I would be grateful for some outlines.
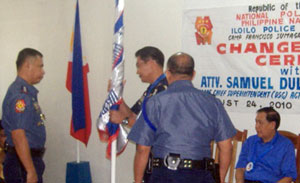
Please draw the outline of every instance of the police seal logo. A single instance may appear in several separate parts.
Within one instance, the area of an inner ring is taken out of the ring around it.
[[[24,112],[24,111],[26,107],[25,101],[22,99],[20,99],[16,101],[15,110],[17,113],[21,113]]]
[[[209,16],[204,16],[204,18],[200,17],[198,17],[196,18],[195,27],[196,30],[195,35],[197,43],[197,45],[205,45],[207,43],[209,45],[211,44],[212,36],[213,32],[212,31],[213,26],[210,20]]]
[[[254,166],[253,162],[249,162],[246,167],[246,171],[248,171],[248,172],[252,170]]]

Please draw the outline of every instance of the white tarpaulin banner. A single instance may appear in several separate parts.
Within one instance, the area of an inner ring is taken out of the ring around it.
[[[233,112],[253,112],[261,107],[272,106],[276,109],[281,112],[293,114],[299,113],[300,109],[300,43],[300,2],[287,2],[283,3],[276,3],[219,8],[203,9],[188,9],[184,11],[182,43],[183,50],[193,56],[195,60],[196,74],[194,81],[194,85],[202,90],[208,91],[220,98],[227,110]]]

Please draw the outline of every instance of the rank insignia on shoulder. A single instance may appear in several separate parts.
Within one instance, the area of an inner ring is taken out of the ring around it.
[[[27,93],[28,91],[26,87],[27,86],[22,86],[22,90],[21,88],[22,93]]]
[[[17,113],[21,113],[24,112],[24,111],[26,107],[25,101],[22,99],[18,99],[16,102],[15,109]]]

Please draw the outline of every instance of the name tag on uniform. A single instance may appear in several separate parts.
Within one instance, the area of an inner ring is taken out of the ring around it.
[[[249,162],[246,167],[246,171],[248,171],[248,172],[252,170],[254,166],[253,162]]]

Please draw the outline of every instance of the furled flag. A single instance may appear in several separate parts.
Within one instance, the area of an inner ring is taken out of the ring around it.
[[[101,142],[102,141],[108,142],[106,153],[106,157],[109,158],[111,157],[111,145],[112,141],[117,140],[117,156],[125,149],[127,142],[127,133],[123,126],[109,122],[109,110],[118,110],[118,106],[121,104],[122,100],[123,87],[122,83],[124,78],[124,54],[123,41],[124,29],[123,20],[124,4],[124,0],[116,0],[116,19],[114,29],[114,33],[113,56],[113,64],[111,80],[111,88],[109,92],[108,97],[105,102],[101,111],[99,117],[97,121],[97,126]]]
[[[88,64],[83,65],[82,53],[81,40],[80,26],[79,9],[79,4],[77,0],[76,9],[74,30],[72,34],[71,41],[71,50],[70,59],[68,63],[67,77],[66,82],[66,87],[72,94],[72,114],[70,134],[76,139],[80,140],[82,142],[87,146],[88,142],[91,132],[91,120],[89,98],[88,83],[87,74],[89,70]]]

